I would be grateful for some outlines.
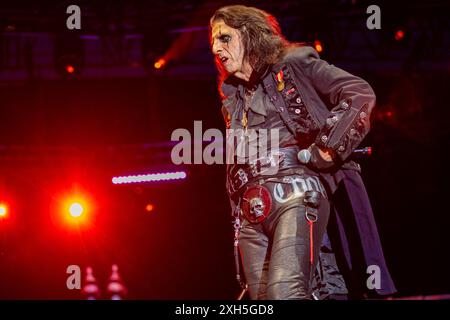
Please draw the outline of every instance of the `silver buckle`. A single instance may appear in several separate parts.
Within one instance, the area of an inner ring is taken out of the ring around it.
[[[272,175],[277,173],[280,166],[286,156],[283,152],[277,151],[272,151],[269,156],[258,159],[256,160],[259,161],[260,165],[259,171],[255,173],[254,170],[253,172],[254,168],[252,165],[252,174],[257,175],[261,175],[268,174]],[[276,168],[276,172],[272,172],[274,168]]]
[[[241,168],[239,168],[237,172],[237,174],[239,177],[239,178],[243,184],[247,183],[248,181],[248,177],[244,170]]]

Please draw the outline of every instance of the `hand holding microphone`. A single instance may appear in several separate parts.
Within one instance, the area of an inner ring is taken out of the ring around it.
[[[333,157],[330,150],[323,150],[318,147],[313,143],[308,149],[303,149],[297,153],[297,157],[300,162],[304,164],[308,164],[312,167],[316,169],[322,170],[331,168],[334,164]]]
[[[304,164],[308,164],[312,167],[319,170],[329,169],[335,164],[333,160],[333,155],[331,150],[327,150],[325,151],[318,147],[314,143],[306,149],[303,149],[298,152],[297,157],[300,163]],[[367,147],[360,149],[356,149],[352,152],[351,157],[355,158],[359,158],[364,156],[368,156],[372,154],[372,147]]]

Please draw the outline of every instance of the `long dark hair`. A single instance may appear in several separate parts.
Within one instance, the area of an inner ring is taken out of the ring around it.
[[[238,30],[241,34],[244,47],[244,60],[247,59],[254,71],[261,72],[266,66],[274,64],[279,61],[287,49],[291,45],[283,36],[278,21],[270,14],[260,9],[241,5],[234,5],[232,6],[226,6],[218,9],[210,19],[210,41],[211,39],[211,29],[214,22],[221,20],[228,26]],[[220,63],[216,60],[216,64],[220,74],[219,85],[224,81],[227,75]]]

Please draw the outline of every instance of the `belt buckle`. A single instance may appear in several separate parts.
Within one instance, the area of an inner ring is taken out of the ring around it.
[[[247,220],[252,223],[258,223],[263,221],[270,214],[272,207],[272,198],[268,189],[261,185],[257,185],[249,188],[244,192],[242,200],[242,211]]]
[[[240,167],[234,175],[232,180],[232,184],[233,192],[235,192],[239,190],[241,188],[249,181],[247,173],[241,168]]]
[[[283,152],[275,151],[276,152],[271,152],[269,156],[265,158],[266,163],[262,167],[259,173],[263,175],[273,175],[277,173],[280,168],[280,166],[283,162],[286,156]]]

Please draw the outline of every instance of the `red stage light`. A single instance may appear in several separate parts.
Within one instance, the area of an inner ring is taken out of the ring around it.
[[[320,53],[323,51],[323,47],[321,41],[319,40],[315,40],[314,42],[314,46],[317,52]]]
[[[152,212],[154,209],[154,205],[150,203],[148,204],[147,204],[145,209],[146,209],[147,212]]]
[[[75,218],[81,216],[84,210],[83,206],[81,204],[77,203],[74,203],[70,205],[69,210],[70,215]]]
[[[90,206],[88,201],[84,196],[75,195],[77,196],[67,197],[63,202],[62,209],[61,207],[63,217],[65,222],[70,225],[82,225],[88,223],[90,219],[89,214],[90,216]]]
[[[5,204],[4,203],[0,203],[0,220],[3,219],[5,219],[8,215],[8,206]]]
[[[67,73],[71,74],[74,73],[75,69],[72,65],[67,65],[66,68]]]
[[[98,202],[101,197],[95,190],[90,189],[88,190],[76,183],[69,187],[55,186],[55,190],[51,190],[52,195],[52,200],[49,205],[50,217],[52,224],[59,230],[64,233],[69,233],[83,231],[91,231],[96,225],[98,210]],[[91,195],[95,193],[95,198]]]
[[[405,35],[405,32],[404,31],[400,29],[401,30],[397,30],[395,34],[395,40],[399,41],[403,39]]]
[[[162,58],[158,60],[154,63],[154,67],[157,69],[160,69],[161,68],[166,64],[166,60]]]

